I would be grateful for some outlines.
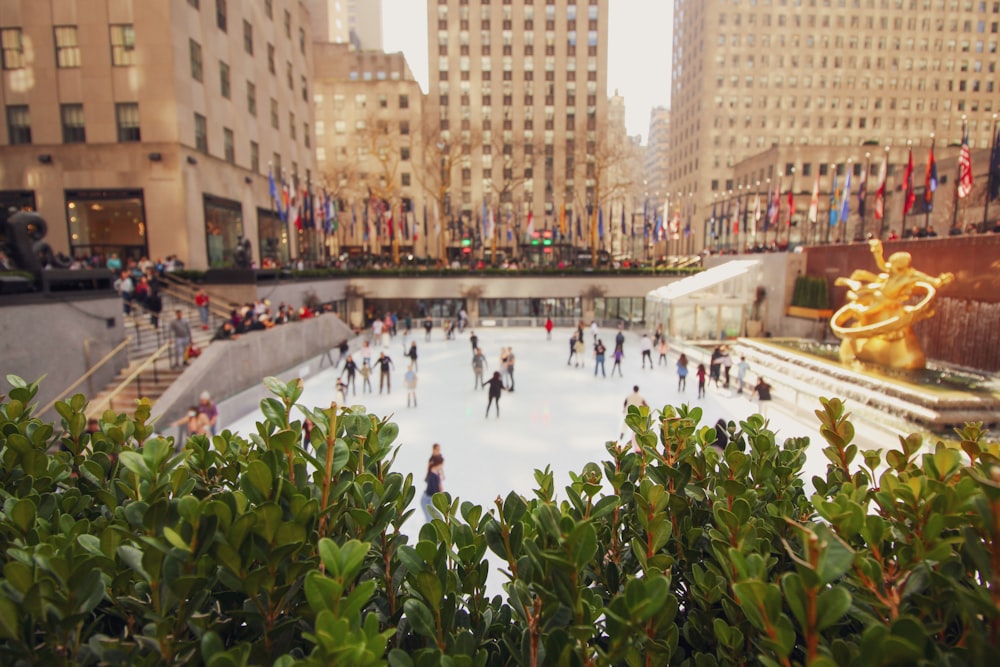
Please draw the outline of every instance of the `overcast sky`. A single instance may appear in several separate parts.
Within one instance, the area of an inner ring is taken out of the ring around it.
[[[630,135],[642,134],[644,143],[648,132],[649,117],[652,106],[669,106],[670,61],[672,25],[672,3],[668,0],[610,0],[608,96],[612,95],[616,88],[625,99],[627,128]],[[383,0],[384,49],[389,52],[403,51],[410,67],[426,94],[428,79],[426,0]]]

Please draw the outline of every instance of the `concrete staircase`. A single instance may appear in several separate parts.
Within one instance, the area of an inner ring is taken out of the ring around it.
[[[87,417],[97,417],[108,409],[118,412],[130,412],[134,410],[138,400],[143,397],[155,402],[186,369],[179,360],[173,360],[173,341],[168,328],[169,322],[175,318],[175,310],[181,309],[190,326],[194,345],[203,349],[209,344],[222,319],[212,313],[210,323],[208,330],[201,328],[199,312],[192,302],[173,295],[171,290],[162,290],[161,295],[163,306],[158,329],[151,325],[148,313],[134,305],[132,315],[123,317],[128,334],[133,338],[128,347],[128,363],[108,386],[90,398]],[[192,403],[196,401],[196,397],[192,397]],[[145,365],[139,373],[135,372]],[[178,364],[172,367],[174,361]]]

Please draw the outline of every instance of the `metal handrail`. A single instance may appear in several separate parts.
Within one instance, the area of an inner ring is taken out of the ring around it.
[[[98,362],[87,371],[61,393],[54,398],[38,412],[39,415],[43,414],[52,408],[56,403],[64,398],[85,381],[114,356],[123,349],[126,348],[131,341],[131,337],[127,336],[123,341],[109,352]]]
[[[194,294],[200,289],[204,289],[210,298],[209,305],[210,311],[216,315],[223,318],[228,318],[230,313],[222,303],[227,303],[233,305],[229,300],[204,288],[204,286],[197,286],[192,282],[166,272],[163,276],[164,286],[164,291],[177,297],[178,293],[185,298],[189,298],[193,301]]]
[[[87,417],[93,417],[102,414],[104,410],[110,408],[112,400],[128,386],[143,372],[152,364],[156,362],[163,354],[171,348],[172,342],[168,341],[159,348],[125,378],[118,385],[116,388],[98,402],[93,403],[88,406]],[[96,410],[99,405],[101,410]]]

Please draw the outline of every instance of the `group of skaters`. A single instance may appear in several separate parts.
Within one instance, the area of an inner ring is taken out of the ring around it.
[[[357,396],[357,376],[361,378],[362,394],[373,394],[372,376],[377,366],[379,377],[379,393],[391,394],[391,375],[395,365],[387,350],[391,344],[391,339],[397,336],[400,321],[394,313],[388,313],[384,318],[378,316],[372,321],[370,338],[363,341],[362,346],[357,353],[361,360],[360,366],[349,351],[348,341],[344,340],[339,346],[341,369],[336,386],[338,401],[346,404],[348,395]],[[417,342],[409,338],[413,319],[408,315],[403,319],[403,356],[410,359],[403,380],[407,395],[407,407],[417,407],[417,367],[418,353]],[[377,359],[373,345],[379,348]]]
[[[484,416],[488,417],[490,408],[495,406],[495,415],[499,419],[499,404],[501,393],[505,391],[514,392],[514,382],[515,357],[512,347],[501,347],[498,366],[489,378],[484,380],[484,375],[489,365],[479,343],[479,339],[475,332],[471,330],[469,338],[472,351],[472,359],[471,364],[474,376],[473,390],[477,390],[484,387],[488,388],[488,402]]]

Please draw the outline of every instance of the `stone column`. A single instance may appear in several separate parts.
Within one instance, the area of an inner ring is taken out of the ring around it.
[[[468,296],[470,297],[465,297],[466,309],[468,315],[470,327],[479,327],[479,296]]]

